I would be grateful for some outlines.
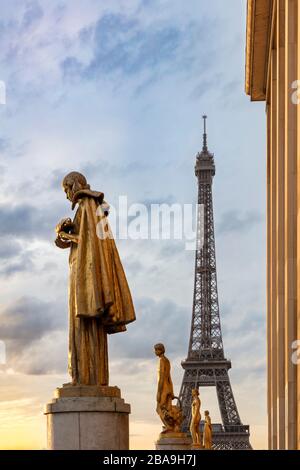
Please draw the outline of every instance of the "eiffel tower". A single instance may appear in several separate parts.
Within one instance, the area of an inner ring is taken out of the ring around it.
[[[215,170],[214,155],[209,152],[207,145],[206,120],[208,116],[203,116],[204,123],[203,148],[196,158],[195,174],[198,180],[198,211],[194,290],[193,308],[189,346],[187,359],[182,362],[184,376],[179,397],[185,418],[183,425],[183,431],[188,433],[191,414],[191,403],[192,389],[207,386],[216,388],[222,424],[213,424],[213,449],[224,450],[252,449],[249,439],[249,426],[242,424],[233,395],[228,372],[231,367],[231,362],[225,358],[220,321],[217,282],[213,209],[212,186]],[[203,429],[202,422],[199,429]]]

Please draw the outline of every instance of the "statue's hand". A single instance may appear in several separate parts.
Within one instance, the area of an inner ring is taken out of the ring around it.
[[[59,239],[60,239],[64,241],[69,241],[68,236],[68,234],[67,233],[63,231],[59,231],[57,235]]]
[[[79,241],[79,236],[76,234],[70,234],[63,231],[62,231],[58,233],[58,238],[60,239],[64,242],[69,242],[78,243]]]
[[[64,231],[67,226],[68,228],[73,225],[71,219],[69,218],[64,218],[57,224],[55,230],[58,236],[60,232]]]
[[[69,241],[62,240],[61,238],[57,237],[55,240],[55,245],[60,248],[63,249],[69,248],[71,246],[71,242]]]

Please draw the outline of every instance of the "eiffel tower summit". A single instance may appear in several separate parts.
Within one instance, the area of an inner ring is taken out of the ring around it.
[[[212,188],[213,179],[215,175],[214,155],[208,151],[207,141],[206,122],[207,116],[203,116],[204,123],[203,148],[196,158],[195,174],[198,181],[198,212],[193,306],[188,356],[182,363],[184,374],[179,398],[181,402],[185,419],[183,425],[183,431],[188,432],[191,414],[192,389],[200,387],[215,387],[217,395],[222,424],[213,424],[213,448],[220,450],[225,449],[230,450],[251,449],[249,426],[242,424],[233,394],[228,372],[231,367],[231,362],[225,358],[221,330],[217,283]]]

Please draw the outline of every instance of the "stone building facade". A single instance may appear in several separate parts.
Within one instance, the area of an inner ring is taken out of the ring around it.
[[[299,311],[300,285],[300,101],[300,0],[248,0],[246,62],[246,92],[253,101],[266,101],[267,139],[267,343],[268,365],[268,411],[269,449],[300,449],[300,366],[297,362],[297,339],[300,339],[300,315]]]

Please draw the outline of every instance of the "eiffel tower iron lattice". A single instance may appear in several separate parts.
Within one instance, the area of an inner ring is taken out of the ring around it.
[[[249,426],[242,424],[234,398],[228,373],[232,363],[224,357],[224,352],[220,320],[217,283],[212,187],[215,170],[214,155],[209,152],[207,145],[206,120],[208,116],[203,116],[204,123],[203,146],[202,150],[197,156],[196,160],[195,173],[198,180],[198,211],[194,290],[193,308],[188,356],[182,363],[184,374],[179,398],[182,404],[184,417],[183,431],[188,432],[191,415],[192,388],[207,386],[215,387],[221,416],[223,424],[213,424],[213,448],[220,450],[225,449],[252,449],[249,439]]]

